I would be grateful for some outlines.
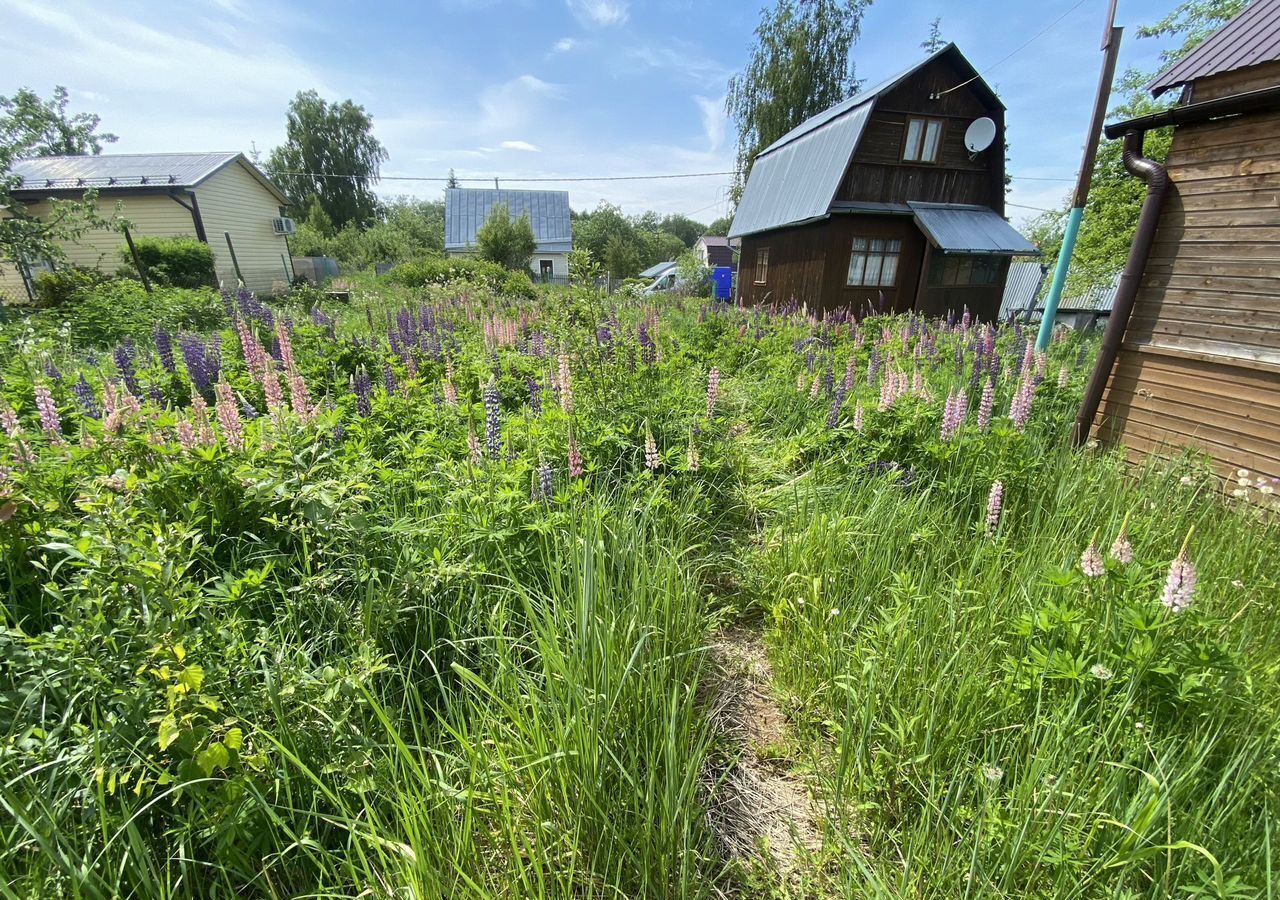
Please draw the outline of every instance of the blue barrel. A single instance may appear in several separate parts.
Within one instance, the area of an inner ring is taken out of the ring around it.
[[[732,295],[733,273],[729,266],[714,267],[712,274],[713,293],[714,299],[727,301],[731,299]]]

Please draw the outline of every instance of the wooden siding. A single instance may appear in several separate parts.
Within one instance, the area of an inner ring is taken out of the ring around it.
[[[946,59],[939,59],[920,71],[905,83],[877,99],[871,117],[836,197],[841,200],[884,202],[914,201],[987,205],[1003,214],[1004,204],[1004,117],[1001,108],[988,106],[973,88],[950,89],[966,80]],[[912,116],[939,119],[943,124],[938,163],[905,162],[902,158],[907,122]],[[997,124],[997,137],[991,148],[972,159],[964,145],[964,134],[972,120],[985,116],[992,118]],[[949,91],[934,100],[933,93]]]
[[[1237,467],[1270,477],[1280,477],[1280,112],[1267,112],[1179,128],[1175,132],[1167,164],[1171,184],[1118,359],[1095,424],[1099,438],[1123,443],[1135,457],[1195,446],[1208,454],[1217,472],[1227,477]],[[1223,82],[1252,85],[1243,71]]]
[[[286,239],[274,233],[272,219],[280,216],[280,201],[238,161],[215,174],[195,189],[208,241],[213,251],[217,276],[227,287],[236,285],[236,274],[225,235],[230,234],[242,275],[248,288],[258,293],[267,293],[291,281],[292,271]]]
[[[1227,72],[1197,80],[1194,84],[1191,93],[1190,102],[1197,102],[1269,87],[1280,83],[1280,61],[1273,61]]]
[[[156,193],[122,196],[116,193],[100,194],[97,203],[99,214],[109,219],[117,215],[117,203],[123,217],[129,221],[132,235],[165,237],[182,236],[195,237],[195,228],[191,213],[166,194]],[[94,229],[84,233],[74,242],[61,243],[68,264],[100,269],[112,273],[124,263],[119,253],[126,245],[121,231],[106,229]],[[27,298],[20,274],[11,266],[0,266],[0,298],[21,302]],[[41,201],[28,205],[27,212],[39,219],[49,214],[49,201]]]

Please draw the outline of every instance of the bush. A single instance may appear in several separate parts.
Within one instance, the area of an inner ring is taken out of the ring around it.
[[[224,318],[223,307],[218,293],[209,287],[194,289],[161,287],[148,294],[137,281],[118,280],[77,292],[60,310],[60,318],[70,323],[71,338],[75,344],[82,346],[110,346],[128,337],[147,338],[157,325],[188,330],[206,331],[221,326]]]
[[[504,279],[500,292],[505,295],[512,298],[530,300],[536,299],[537,293],[528,271],[509,271]]]
[[[179,237],[138,237],[133,241],[149,277],[157,284],[174,287],[189,288],[208,287],[216,282],[213,253],[208,244],[193,238]],[[131,253],[126,245],[120,249],[120,255],[132,277],[136,272]]]
[[[511,272],[495,263],[468,257],[448,257],[436,259],[423,259],[397,266],[387,276],[391,281],[410,287],[420,287],[460,283],[481,287],[496,292],[502,292],[506,283]]]
[[[51,272],[40,273],[35,280],[35,305],[39,308],[52,308],[61,306],[69,301],[79,292],[95,288],[111,280],[111,276],[94,269],[71,266]]]

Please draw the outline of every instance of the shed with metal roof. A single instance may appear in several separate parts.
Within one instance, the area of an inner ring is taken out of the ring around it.
[[[470,255],[476,252],[477,234],[496,205],[505,205],[512,220],[527,218],[532,228],[536,243],[536,252],[530,264],[533,274],[544,281],[562,280],[568,277],[568,255],[572,249],[572,227],[568,191],[451,188],[446,191],[445,222],[445,250],[452,256]]]

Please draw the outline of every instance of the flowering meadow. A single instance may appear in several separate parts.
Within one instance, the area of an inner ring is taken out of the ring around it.
[[[360,283],[347,303],[304,289],[267,303],[245,292],[183,300],[213,324],[136,315],[107,335],[63,309],[12,318],[0,328],[0,734],[0,893],[16,897],[356,896],[387,897],[1261,897],[1275,892],[1280,766],[1280,533],[1267,506],[1275,486],[1244,472],[1226,488],[1191,455],[1133,468],[1107,448],[1067,449],[1067,432],[1093,359],[1093,341],[1065,332],[1041,355],[1022,326],[902,317],[809,316],[803,308],[745,309],[558,288],[529,301],[453,284],[410,288],[384,277]],[[725,767],[749,752],[801,782],[820,813],[821,844],[783,866],[768,853],[737,857],[714,819]],[[709,644],[730,628],[762,636],[787,726],[774,747],[740,746],[713,725]]]

